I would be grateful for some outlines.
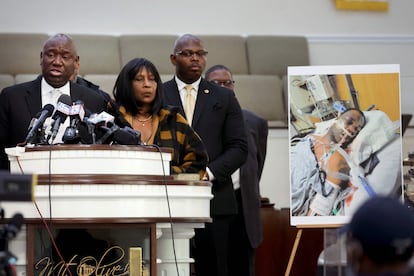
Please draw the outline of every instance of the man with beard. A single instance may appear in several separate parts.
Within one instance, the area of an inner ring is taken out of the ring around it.
[[[350,108],[341,113],[332,123],[328,129],[322,134],[310,134],[300,140],[296,145],[292,146],[291,159],[291,179],[292,215],[296,216],[329,215],[337,215],[339,210],[343,210],[343,203],[345,198],[353,190],[351,180],[352,169],[346,159],[346,148],[366,124],[366,120],[362,111],[354,108]]]

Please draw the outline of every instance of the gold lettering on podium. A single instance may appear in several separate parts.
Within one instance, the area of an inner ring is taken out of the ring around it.
[[[68,270],[72,272],[71,274],[75,275],[73,272],[80,276],[121,276],[129,274],[129,263],[124,263],[125,253],[124,249],[119,246],[112,246],[106,250],[100,258],[96,258],[91,256],[87,256],[80,259],[79,255],[74,255],[69,261],[65,263],[61,261],[57,263],[53,263],[51,257],[45,257],[39,260],[35,265],[35,270],[39,276],[65,276],[69,275]],[[118,256],[114,259],[108,259],[110,255]]]

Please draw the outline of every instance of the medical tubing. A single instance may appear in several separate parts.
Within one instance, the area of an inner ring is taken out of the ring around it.
[[[360,171],[360,167],[354,164],[354,163],[350,157],[345,151],[343,148],[341,148],[338,144],[334,144],[334,149],[338,151],[344,158],[347,162],[351,170],[355,169],[358,173]],[[359,179],[362,186],[365,189],[369,196],[374,196],[377,194],[376,193],[369,184],[365,177],[364,176],[358,175],[358,179]]]

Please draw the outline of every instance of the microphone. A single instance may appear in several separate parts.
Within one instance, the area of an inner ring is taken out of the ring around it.
[[[135,130],[129,127],[125,126],[125,127],[119,129],[114,132],[114,135],[112,140],[118,144],[123,145],[141,145],[141,132]]]
[[[112,142],[114,142],[121,145],[141,145],[141,132],[135,130],[131,128],[126,126],[122,128],[121,128],[117,125],[113,123],[109,123],[110,127],[104,126],[99,127],[104,130],[105,134],[95,143],[100,144],[109,144]]]
[[[89,134],[92,138],[92,144],[95,144],[96,142],[96,134],[94,130],[95,130],[95,126],[93,123],[89,122],[99,114],[93,113],[88,116],[90,117],[85,117],[84,120],[85,124],[86,122],[88,132]]]
[[[98,114],[94,113],[89,116],[90,117],[85,117],[84,121],[87,125],[89,133],[92,137],[93,144],[97,143],[96,139],[97,135],[99,138],[102,134],[99,130],[103,129],[105,132],[105,134],[103,134],[105,140],[106,139],[113,133],[108,133],[108,130],[107,125],[109,124],[113,124],[114,120],[114,116],[111,115],[104,111],[102,111],[102,112]],[[101,139],[97,141],[100,145],[102,142],[102,136]]]
[[[107,125],[107,123],[113,123],[114,121],[114,116],[113,116],[108,113],[104,111],[100,112],[102,113],[96,114],[91,114],[91,116],[85,121],[88,123],[95,125],[102,124]]]
[[[99,130],[100,129],[104,131],[104,133],[96,143],[97,144],[109,144],[112,140],[115,131],[119,130],[120,128],[119,126],[113,123],[109,123],[109,128],[106,124],[104,125],[99,126]]]
[[[32,143],[35,139],[37,136],[38,131],[42,128],[44,123],[47,118],[51,116],[55,108],[52,104],[46,104],[42,109],[36,116],[38,118],[33,118],[29,126],[29,131],[25,139],[26,144],[27,143]]]
[[[69,115],[70,117],[70,124],[66,129],[62,138],[63,142],[67,144],[75,144],[80,142],[80,138],[79,134],[78,125],[80,121],[83,121],[85,114],[84,104],[82,100],[77,100],[71,107]]]
[[[53,125],[51,131],[52,132],[50,136],[47,138],[48,142],[50,138],[50,144],[52,144],[58,133],[59,129],[61,125],[66,119],[70,112],[72,102],[71,97],[65,94],[62,94],[59,98],[57,103],[56,110],[52,118],[53,119],[54,119]]]

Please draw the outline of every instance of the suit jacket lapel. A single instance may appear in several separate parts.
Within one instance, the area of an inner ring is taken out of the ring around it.
[[[70,94],[72,101],[81,100],[83,101],[83,99],[81,94],[79,90],[74,86],[72,82],[70,82]]]
[[[32,117],[35,117],[38,112],[42,109],[42,103],[41,101],[42,97],[41,86],[41,82],[42,76],[39,76],[38,78],[33,81],[31,86],[29,86],[26,90],[25,100],[25,104],[28,106],[28,110],[29,110]]]
[[[210,90],[206,84],[206,82],[203,78],[200,83],[199,88],[197,92],[197,97],[194,112],[192,126],[195,127],[200,118],[203,113],[203,111],[205,108],[210,97]]]
[[[164,84],[164,99],[166,104],[168,105],[175,106],[180,108],[179,112],[182,116],[186,117],[185,114],[181,100],[180,95],[178,88],[178,86],[174,78],[173,79],[165,83]]]

